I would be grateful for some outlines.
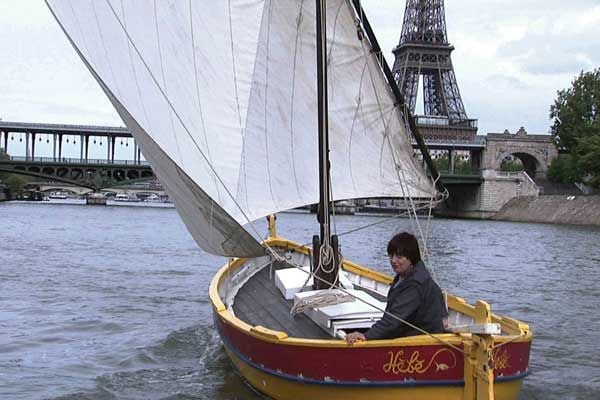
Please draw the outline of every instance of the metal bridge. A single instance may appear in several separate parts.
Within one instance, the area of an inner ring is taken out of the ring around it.
[[[0,171],[27,175],[80,186],[95,190],[156,178],[151,168],[143,158],[140,150],[130,132],[125,127],[10,122],[0,121],[0,147],[6,153],[5,157],[0,156]],[[461,184],[478,185],[483,181],[479,173],[471,175],[457,175],[452,172],[453,166],[454,152],[459,151],[481,152],[485,147],[485,138],[478,138],[474,140],[433,140],[426,143],[431,150],[449,151],[451,163],[449,172],[442,172],[441,177],[445,185],[454,185]],[[124,139],[127,147],[131,142],[130,159],[115,159],[115,150],[119,143],[123,144]],[[89,158],[90,150],[103,146],[103,140],[106,145],[106,158]],[[65,156],[65,147],[78,144],[77,156]],[[13,148],[24,155],[9,156]],[[38,156],[43,149],[46,155]],[[419,146],[413,142],[413,146],[416,150]],[[472,159],[477,161],[479,156]]]
[[[142,159],[141,152],[130,132],[125,127],[29,123],[0,121],[0,148],[5,154],[0,153],[0,171],[21,174],[85,187],[97,191],[104,188],[133,183],[139,181],[155,179],[155,175],[147,162]],[[123,159],[114,159],[119,142],[122,145],[124,140],[129,154]],[[103,152],[103,141],[106,149],[105,158],[90,157],[90,152]],[[20,154],[10,156],[11,152]]]
[[[7,153],[4,157],[0,156],[0,171],[27,175],[80,186],[95,190],[156,178],[151,168],[143,158],[140,150],[130,132],[125,127],[114,127],[79,125],[28,123],[0,121],[0,148]],[[449,172],[442,173],[441,178],[446,186],[461,184],[478,185],[483,181],[479,173],[471,175],[453,175],[453,152],[460,151],[481,152],[485,147],[485,138],[477,138],[477,140],[439,140],[427,142],[428,147],[433,150],[449,151],[451,163]],[[115,151],[119,143],[123,146],[123,139],[127,147],[131,143],[130,155],[133,159],[115,159]],[[97,150],[106,143],[106,158],[89,158],[90,150]],[[72,147],[70,156],[65,156],[65,148],[68,144]],[[12,148],[24,155],[9,156]],[[73,156],[73,146],[78,143],[77,156]],[[413,148],[418,149],[417,144],[413,142]],[[42,152],[47,154],[43,156],[37,155]]]

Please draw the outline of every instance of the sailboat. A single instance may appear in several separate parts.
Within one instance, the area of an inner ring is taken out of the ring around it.
[[[348,330],[366,329],[383,315],[390,277],[342,258],[336,236],[331,234],[331,203],[339,200],[376,197],[438,199],[442,185],[428,176],[412,151],[411,138],[423,143],[397,89],[359,0],[263,0],[126,2],[120,1],[47,0],[48,6],[80,56],[130,130],[196,242],[206,252],[227,257],[229,261],[215,274],[209,289],[215,324],[232,363],[255,389],[275,399],[516,399],[523,379],[529,372],[529,356],[532,337],[528,324],[492,313],[487,302],[479,301],[474,305],[448,293],[448,332],[349,344],[342,338]],[[278,236],[272,214],[318,202],[319,235],[313,237],[312,248]],[[269,237],[264,241],[252,222],[269,216]],[[435,171],[424,146],[422,151],[431,171]]]

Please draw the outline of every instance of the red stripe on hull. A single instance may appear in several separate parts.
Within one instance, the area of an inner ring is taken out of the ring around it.
[[[455,381],[463,381],[463,357],[461,353],[453,349],[441,345],[421,346],[367,348],[363,347],[345,348],[312,347],[272,343],[255,338],[224,323],[217,317],[220,332],[226,342],[245,358],[266,369],[290,376],[298,376],[319,381],[358,382],[363,381],[387,383],[395,381],[423,381],[429,383]]]
[[[501,377],[508,377],[522,374],[528,370],[531,341],[526,342],[515,342],[504,345],[495,349],[492,354],[493,362],[494,374],[496,378]]]
[[[421,381],[426,384],[445,383],[453,381],[463,381],[464,365],[463,353],[443,345],[432,345],[397,347],[313,347],[274,343],[256,338],[225,323],[217,315],[216,319],[220,333],[228,344],[243,357],[267,370],[294,377],[301,376],[305,379],[350,383],[367,381],[375,383],[412,382],[417,383]],[[527,370],[529,361],[530,343],[514,342],[498,348],[494,353],[495,377],[508,378],[521,374]]]

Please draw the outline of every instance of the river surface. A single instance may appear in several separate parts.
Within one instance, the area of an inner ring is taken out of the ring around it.
[[[14,400],[23,399],[263,399],[241,380],[228,360],[213,326],[207,291],[211,277],[225,260],[200,252],[173,208],[98,206],[6,202],[0,204],[0,399]],[[561,400],[570,399],[600,400],[600,229],[590,227],[455,220],[432,220],[430,228],[430,264],[443,288],[472,302],[481,298],[491,303],[493,311],[529,322],[535,335],[531,357],[531,375],[526,378],[519,399]],[[388,238],[398,230],[414,230],[414,223],[406,219],[395,219],[341,238],[345,257],[389,273],[385,248]],[[317,230],[312,214],[279,214],[278,233],[305,244]],[[383,220],[376,217],[348,216],[336,218],[337,233]],[[263,222],[256,224],[260,232],[267,232]]]

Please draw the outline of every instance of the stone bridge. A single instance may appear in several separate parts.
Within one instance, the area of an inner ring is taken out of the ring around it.
[[[486,137],[486,148],[482,155],[482,169],[499,171],[502,163],[507,157],[513,156],[522,161],[526,173],[533,179],[540,178],[545,178],[549,166],[554,159],[558,156],[558,152],[551,135],[528,135],[522,126],[515,134],[511,134],[507,131],[501,134],[488,133]]]
[[[538,196],[540,189],[534,180],[539,179],[545,179],[550,164],[559,155],[551,135],[528,135],[524,128],[520,128],[515,134],[511,134],[507,131],[501,134],[489,133],[485,138],[485,145],[481,150],[471,152],[471,161],[473,166],[478,166],[481,178],[481,184],[461,183],[454,185],[447,185],[450,197],[444,208],[439,213],[448,217],[490,218],[501,209],[504,204],[514,197],[529,196]],[[510,157],[517,157],[523,164],[525,170],[520,172],[501,172],[501,162]]]

